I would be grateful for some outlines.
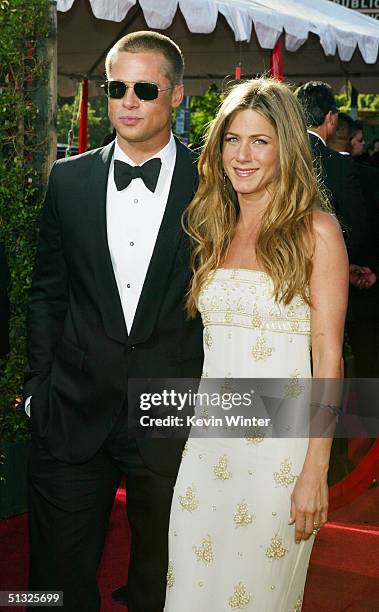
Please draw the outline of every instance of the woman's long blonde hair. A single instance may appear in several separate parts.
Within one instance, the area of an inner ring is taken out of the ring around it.
[[[195,316],[199,293],[209,278],[209,273],[221,265],[231,241],[239,212],[238,198],[231,183],[224,173],[222,158],[224,135],[233,117],[241,110],[252,109],[268,120],[274,128],[278,138],[280,165],[279,177],[275,186],[271,202],[264,212],[256,244],[256,253],[258,262],[273,281],[275,299],[288,304],[295,295],[300,295],[309,304],[308,285],[312,269],[312,258],[314,247],[314,239],[312,225],[312,211],[318,209],[331,210],[326,197],[320,188],[313,165],[311,151],[302,110],[295,96],[287,85],[271,78],[258,78],[235,85],[224,100],[217,114],[208,127],[204,147],[199,159],[199,187],[183,218],[184,228],[191,238],[192,248],[191,264],[193,275],[187,298],[187,310],[190,317]]]

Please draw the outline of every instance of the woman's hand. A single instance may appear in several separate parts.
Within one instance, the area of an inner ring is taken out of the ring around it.
[[[326,473],[314,470],[303,470],[298,477],[291,496],[291,511],[289,524],[295,524],[295,540],[298,544],[302,539],[306,540],[319,529],[324,525],[327,520],[328,504],[328,495],[327,475]]]

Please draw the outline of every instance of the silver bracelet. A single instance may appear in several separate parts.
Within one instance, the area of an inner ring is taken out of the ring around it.
[[[337,418],[337,422],[342,413],[342,407],[338,405],[329,404],[325,404],[318,402],[311,402],[311,407],[316,407],[326,409]]]

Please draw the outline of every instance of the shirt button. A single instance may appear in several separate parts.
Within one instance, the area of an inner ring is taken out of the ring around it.
[[[130,246],[134,246],[134,242],[130,242]]]
[[[138,203],[138,199],[137,198],[133,198],[135,199],[133,200],[135,204]]]
[[[130,289],[131,285],[129,283],[126,285],[128,289],[129,287]]]

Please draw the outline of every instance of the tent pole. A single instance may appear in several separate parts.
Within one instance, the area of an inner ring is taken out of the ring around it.
[[[87,152],[88,140],[88,79],[84,79],[82,83],[81,101],[80,110],[80,115],[79,138],[79,153]]]
[[[279,37],[274,47],[271,51],[270,62],[270,69],[272,78],[275,78],[281,81],[283,80],[283,59],[282,50],[281,37]]]

